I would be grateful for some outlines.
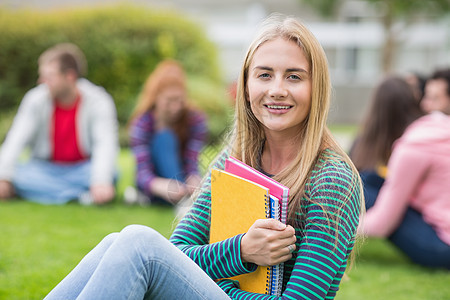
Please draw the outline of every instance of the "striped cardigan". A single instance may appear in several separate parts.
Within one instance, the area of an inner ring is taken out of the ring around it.
[[[352,173],[352,169],[340,159],[338,155],[331,150],[326,150],[317,163],[305,188],[305,195],[302,201],[301,209],[296,214],[300,225],[295,229],[297,240],[296,249],[291,260],[285,262],[283,286],[283,293],[279,299],[333,299],[338,291],[339,285],[347,265],[347,260],[353,248],[360,214],[359,177]],[[180,222],[169,240],[201,267],[213,280],[230,277],[256,270],[257,265],[250,263],[243,263],[240,256],[240,245],[243,234],[238,235],[220,242],[209,244],[210,207],[211,203],[211,179],[209,175],[204,182],[199,195],[191,209]],[[247,292],[239,289],[238,283],[229,279],[218,280],[218,285],[233,299],[276,299],[277,297]],[[220,169],[224,169],[224,162],[228,155],[224,152],[213,167]]]

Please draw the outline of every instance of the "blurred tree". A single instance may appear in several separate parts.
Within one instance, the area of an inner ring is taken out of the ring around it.
[[[112,96],[116,104],[120,126],[121,145],[126,146],[128,142],[127,129],[126,125],[137,98],[147,77],[161,60],[171,58],[180,62],[186,70],[190,95],[194,104],[208,115],[209,138],[211,142],[219,141],[220,136],[231,120],[231,111],[218,60],[218,49],[208,38],[203,28],[185,15],[172,11],[125,4],[106,6],[48,10],[8,9],[0,7],[0,143],[2,142],[23,96],[27,91],[36,85],[37,75],[37,59],[43,51],[57,43],[68,42],[77,44],[85,54],[88,62],[88,79],[106,89]]]
[[[386,73],[392,70],[396,46],[398,41],[394,28],[395,22],[402,21],[406,24],[411,23],[416,17],[429,17],[442,16],[450,12],[450,0],[358,0],[361,2],[366,2],[370,4],[373,9],[379,13],[381,23],[383,27],[385,39],[382,51],[382,70]],[[301,2],[312,7],[323,16],[328,17],[335,16],[339,10],[348,0],[298,0]]]

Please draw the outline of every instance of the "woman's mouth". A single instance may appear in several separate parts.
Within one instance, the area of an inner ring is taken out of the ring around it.
[[[290,105],[281,105],[265,104],[264,106],[270,110],[268,111],[275,112],[284,112],[288,110],[294,106]]]

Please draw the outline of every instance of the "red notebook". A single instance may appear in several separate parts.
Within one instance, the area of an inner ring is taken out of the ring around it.
[[[264,174],[251,167],[237,159],[231,156],[225,161],[225,171],[241,177],[259,184],[268,188],[269,188],[269,193],[280,201],[280,221],[286,224],[289,195],[289,188],[276,181]]]

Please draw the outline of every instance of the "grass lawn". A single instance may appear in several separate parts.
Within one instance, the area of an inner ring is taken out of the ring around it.
[[[349,273],[349,279],[345,280],[341,283],[340,290],[336,299],[341,300],[349,299],[380,300],[427,300],[429,299],[450,300],[450,271],[446,270],[435,270],[418,266],[413,264],[401,253],[387,241],[379,239],[367,239],[359,250],[359,254],[352,269]]]
[[[169,238],[172,228],[173,212],[166,208],[153,208],[132,207],[116,204],[103,207],[84,207],[77,204],[71,204],[63,206],[43,206],[22,201],[0,204],[0,299],[42,299],[79,261],[90,250],[105,236],[109,233],[120,230],[125,226],[131,224],[142,224],[151,226]]]
[[[174,213],[171,208],[127,206],[119,198],[115,203],[101,207],[86,207],[73,203],[62,206],[44,206],[22,201],[13,201],[0,204],[0,299],[42,299],[81,259],[84,255],[109,233],[120,230],[125,226],[131,224],[142,224],[153,227],[168,238],[174,226]],[[443,270],[432,270],[419,267],[410,263],[398,251],[385,241],[376,239],[368,239],[360,249],[360,253],[349,275],[349,279],[343,282],[337,299],[396,300],[407,299],[450,299],[450,272]],[[118,185],[119,195],[132,180],[133,169],[129,152],[123,151],[120,158],[121,180]]]

